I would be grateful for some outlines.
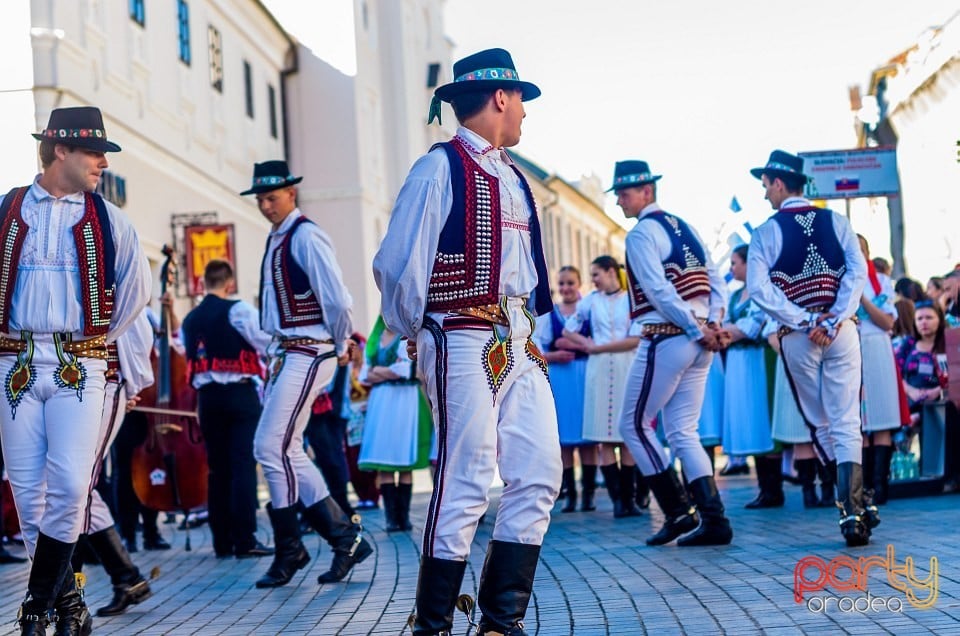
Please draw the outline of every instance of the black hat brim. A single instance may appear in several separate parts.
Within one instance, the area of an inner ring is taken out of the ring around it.
[[[435,96],[443,102],[450,102],[452,98],[465,93],[499,89],[520,89],[522,93],[522,101],[529,101],[535,99],[541,95],[541,89],[532,83],[518,80],[467,80],[469,81],[454,82],[438,87],[435,91]]]
[[[662,175],[654,175],[648,180],[627,184],[623,184],[615,185],[605,191],[606,192],[613,192],[626,189],[633,187],[637,187],[656,182],[662,178]]]
[[[94,137],[78,138],[64,138],[48,137],[35,133],[31,135],[38,141],[50,141],[55,143],[74,147],[78,147],[101,152],[121,152],[121,147],[117,144],[107,140]]]
[[[785,177],[783,176],[798,178],[802,179],[804,183],[809,182],[809,177],[801,173],[784,171],[759,167],[750,170],[751,175],[760,180],[763,174],[767,174],[776,177]]]
[[[265,185],[255,186],[245,191],[238,193],[242,196],[264,193],[285,188],[291,186],[298,184],[302,181],[303,177],[296,177],[286,181],[285,183],[281,184]]]

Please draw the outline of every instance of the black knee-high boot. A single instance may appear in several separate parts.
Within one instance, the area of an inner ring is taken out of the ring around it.
[[[641,509],[641,510],[648,509],[651,501],[651,494],[649,486],[638,466],[634,466],[634,473],[636,485],[636,492],[635,499],[637,507]]]
[[[276,509],[271,504],[267,504],[267,511],[274,531],[275,551],[273,561],[266,574],[254,583],[257,588],[277,587],[287,584],[298,570],[306,566],[310,560],[310,556],[302,542],[296,508],[292,506]]]
[[[573,467],[563,468],[562,477],[562,489],[565,493],[566,497],[566,503],[560,511],[566,513],[575,512],[577,503],[577,492]]]
[[[383,504],[385,523],[385,530],[388,532],[396,532],[402,530],[397,522],[397,486],[393,483],[385,483],[380,485],[380,491]]]
[[[820,483],[821,496],[817,507],[830,508],[836,508],[836,501],[835,487],[836,481],[835,477],[836,469],[835,462],[832,462],[833,466],[825,465],[819,459],[815,462]]]
[[[480,578],[477,602],[482,614],[480,623],[479,634],[497,633],[506,636],[526,636],[523,626],[523,620],[532,593],[532,589],[540,552],[540,546],[493,540],[489,544]]]
[[[697,528],[699,520],[696,510],[689,501],[686,488],[680,484],[680,480],[674,468],[670,466],[664,471],[645,478],[666,519],[662,528],[654,535],[646,539],[647,545],[656,546],[668,543],[684,534]]]
[[[406,483],[401,483],[397,485],[397,523],[401,531],[407,531],[412,530],[412,526],[409,515],[412,496],[412,484]]]
[[[818,460],[815,458],[793,460],[802,489],[803,502],[804,508],[814,508],[818,506],[819,500],[817,495],[815,482],[817,473],[817,466]]]
[[[581,479],[582,489],[582,497],[581,510],[585,512],[596,510],[594,500],[597,483],[596,479],[598,467],[595,465],[582,465],[582,475]]]
[[[642,514],[635,501],[635,486],[636,472],[633,466],[623,465],[619,471],[621,504],[619,510],[615,509],[614,517],[619,518],[640,516]]]
[[[614,463],[599,467],[603,475],[606,488],[613,503],[614,509],[614,517],[618,516],[618,512],[621,511],[622,506],[620,488],[620,468],[618,464]]]
[[[451,634],[453,627],[454,611],[466,566],[466,562],[423,556],[421,561],[416,594],[416,607],[413,630],[413,636],[436,636],[440,634]]]
[[[755,457],[755,462],[758,482],[760,491],[757,497],[746,505],[746,509],[757,509],[777,507],[782,507],[785,502],[782,484],[783,480],[781,458],[777,456],[764,455]]]
[[[66,575],[72,574],[71,559],[75,544],[62,542],[40,533],[38,539],[28,581],[28,591],[27,596],[19,611],[17,620],[21,631],[21,636],[42,636],[46,634],[46,629],[55,616],[54,605]]]
[[[61,588],[54,606],[57,616],[54,636],[89,636],[92,631],[93,623],[91,615],[84,601],[82,589],[77,584],[76,575],[71,571],[67,571],[61,584]]]
[[[97,610],[97,616],[112,616],[121,614],[131,605],[139,604],[152,596],[152,592],[148,582],[142,575],[126,551],[115,526],[89,535],[89,543],[100,559],[111,580],[113,587],[113,599],[109,604]]]
[[[351,569],[373,553],[372,547],[355,525],[349,519],[332,497],[328,496],[304,509],[304,516],[330,546],[334,554],[333,560],[328,571],[318,576],[317,580],[320,584],[341,581]]]
[[[890,469],[893,452],[893,447],[889,445],[875,445],[873,448],[873,485],[874,491],[873,502],[878,505],[883,505],[887,503],[890,474]]]
[[[871,529],[865,517],[865,511],[863,503],[862,465],[851,462],[839,462],[837,466],[837,483],[838,499],[837,504],[841,517],[840,522],[841,532],[849,547],[863,546],[868,544],[871,534]]]
[[[731,543],[733,532],[728,519],[724,516],[725,510],[713,477],[707,476],[696,479],[690,483],[689,487],[693,495],[701,522],[698,528],[692,532],[678,539],[677,546],[683,546],[725,545]]]

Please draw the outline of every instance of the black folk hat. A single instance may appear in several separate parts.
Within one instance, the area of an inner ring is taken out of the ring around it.
[[[535,99],[541,95],[541,90],[535,84],[520,80],[510,53],[504,49],[494,48],[475,53],[456,62],[453,66],[454,82],[437,87],[431,103],[429,122],[430,124],[435,116],[439,119],[440,101],[449,102],[459,94],[502,88],[517,89],[521,91],[523,101]]]
[[[663,175],[652,175],[647,162],[638,160],[624,160],[616,163],[613,184],[606,192],[616,191],[631,187],[657,182]]]
[[[760,179],[764,173],[772,177],[788,175],[800,179],[805,184],[810,178],[803,173],[803,166],[804,162],[802,158],[791,154],[781,150],[774,150],[770,155],[767,164],[763,167],[751,169],[750,172],[755,178]]]
[[[285,161],[279,160],[274,160],[255,164],[251,188],[240,193],[242,195],[259,194],[298,184],[302,181],[303,177],[294,177],[290,171]]]
[[[101,111],[95,107],[84,106],[54,109],[50,114],[47,127],[39,133],[31,134],[34,138],[40,141],[50,141],[60,144],[83,148],[101,152],[117,152],[121,150],[120,146],[108,140],[104,126]]]

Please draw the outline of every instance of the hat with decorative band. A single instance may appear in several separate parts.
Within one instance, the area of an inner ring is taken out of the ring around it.
[[[303,177],[294,177],[290,171],[285,161],[279,160],[274,160],[255,164],[251,188],[240,193],[241,195],[260,194],[301,183]]]
[[[39,133],[31,134],[34,138],[40,141],[52,141],[56,143],[102,152],[118,152],[122,149],[115,143],[108,141],[103,122],[101,111],[96,107],[84,106],[54,109],[50,114],[47,127]]]
[[[532,100],[541,95],[540,89],[533,83],[521,81],[509,52],[499,47],[478,52],[460,60],[453,65],[454,81],[436,88],[430,107],[429,124],[436,117],[439,122],[440,112],[440,101],[449,102],[456,96],[464,93],[505,88],[517,89],[521,91],[523,101]]]
[[[613,184],[606,192],[614,191],[655,182],[660,179],[663,175],[652,175],[647,162],[638,160],[624,160],[616,163]]]
[[[774,177],[786,175],[800,178],[804,183],[810,179],[803,172],[804,159],[781,150],[774,150],[770,155],[767,164],[763,167],[751,169],[750,172],[755,178],[760,179],[764,173]]]

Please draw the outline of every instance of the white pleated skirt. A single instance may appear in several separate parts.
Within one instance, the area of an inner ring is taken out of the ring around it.
[[[783,443],[792,444],[810,443],[812,441],[810,432],[803,419],[792,391],[782,361],[782,356],[777,356],[772,423],[772,435],[773,439]]]
[[[868,432],[895,429],[900,428],[900,412],[897,382],[896,364],[890,337],[884,333],[875,333],[866,335],[861,334],[862,369],[863,379],[862,419],[864,431]]]
[[[583,439],[586,441],[619,443],[623,441],[619,431],[619,423],[623,402],[627,377],[635,355],[635,350],[626,352],[594,354],[589,356],[587,362],[584,403]]]

